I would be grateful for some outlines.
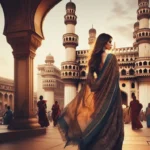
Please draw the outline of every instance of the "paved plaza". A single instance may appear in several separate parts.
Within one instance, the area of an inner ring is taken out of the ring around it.
[[[64,143],[62,140],[58,130],[57,127],[53,127],[51,122],[51,126],[47,128],[47,133],[44,135],[39,136],[22,140],[9,142],[1,144],[0,145],[0,150],[77,150],[77,147],[75,146],[69,146],[64,149]],[[123,148],[123,150],[150,150],[150,129],[146,128],[146,126],[145,122],[141,123],[143,124],[144,128],[140,130],[131,131],[131,124],[125,124],[125,138]],[[4,128],[3,130],[1,126],[0,128],[0,132],[4,131]]]

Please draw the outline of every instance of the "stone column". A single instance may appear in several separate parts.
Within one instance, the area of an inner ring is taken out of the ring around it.
[[[14,60],[14,85],[15,89],[14,100],[14,119],[10,125],[7,127],[10,129],[28,129],[40,127],[36,118],[34,118],[33,107],[34,102],[33,99],[33,60],[35,56],[35,53],[36,49],[40,46],[42,38],[35,33],[31,31],[21,31],[23,32],[19,32],[8,34],[7,35],[7,40],[8,42],[11,46],[13,50]]]

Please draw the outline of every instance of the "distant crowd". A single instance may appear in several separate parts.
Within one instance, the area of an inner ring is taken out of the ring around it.
[[[141,122],[146,121],[147,127],[150,128],[150,103],[148,103],[148,105],[145,111],[143,111],[143,107],[141,103],[137,100],[135,95],[133,93],[132,98],[133,100],[131,101],[129,106],[127,105],[122,105],[123,107],[123,113],[124,123],[127,124],[131,123],[131,126],[133,130],[144,128]],[[60,107],[57,101],[54,103],[50,111],[47,112],[47,107],[46,100],[43,100],[43,96],[42,95],[39,97],[39,101],[37,103],[38,112],[37,113],[38,117],[38,121],[41,127],[48,127],[50,124],[50,122],[53,122],[53,127],[57,126],[57,121],[61,113]],[[13,118],[14,117],[13,112],[10,107],[6,105],[4,110],[0,112],[0,116],[1,116],[0,120],[0,124],[7,125],[9,125]]]
[[[131,123],[133,131],[134,130],[138,129],[143,128],[143,125],[141,123],[141,122],[146,121],[147,127],[150,128],[150,103],[148,103],[148,105],[145,111],[143,111],[142,107],[143,109],[143,107],[141,103],[140,104],[139,100],[137,100],[135,95],[133,93],[132,98],[133,100],[131,101],[129,106],[127,106],[123,105],[123,113],[124,123],[127,124]]]
[[[3,110],[1,111],[1,115],[0,116],[1,116],[0,120],[0,124],[7,125],[9,125],[13,118],[13,112],[10,107],[10,106],[5,105],[5,110]]]

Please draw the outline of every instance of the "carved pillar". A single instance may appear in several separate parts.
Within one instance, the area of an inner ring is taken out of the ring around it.
[[[35,56],[35,52],[38,47],[40,46],[42,38],[35,33],[30,31],[21,31],[23,32],[18,32],[10,34],[7,35],[7,40],[8,42],[11,46],[13,50],[14,60],[14,85],[15,89],[14,100],[14,119],[10,125],[7,127],[10,129],[27,129],[39,127],[39,125],[37,119],[33,117],[34,113],[33,112],[33,107],[34,103],[33,98],[33,60]]]

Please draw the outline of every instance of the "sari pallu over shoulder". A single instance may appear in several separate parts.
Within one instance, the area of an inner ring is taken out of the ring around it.
[[[119,85],[119,72],[116,57],[112,54],[108,54],[106,60],[102,69],[99,73],[97,78],[90,88],[86,81],[84,85],[75,98],[67,105],[59,119],[59,123],[60,127],[65,134],[65,138],[67,141],[66,145],[73,144],[78,144],[81,150],[87,149],[85,150],[95,150],[99,147],[103,148],[103,150],[107,149],[112,150],[116,147],[116,141],[119,142],[118,145],[120,144],[120,147],[122,147],[123,135],[123,127],[122,114],[121,99]],[[91,90],[92,87],[92,92]],[[116,149],[119,150],[121,149]]]

